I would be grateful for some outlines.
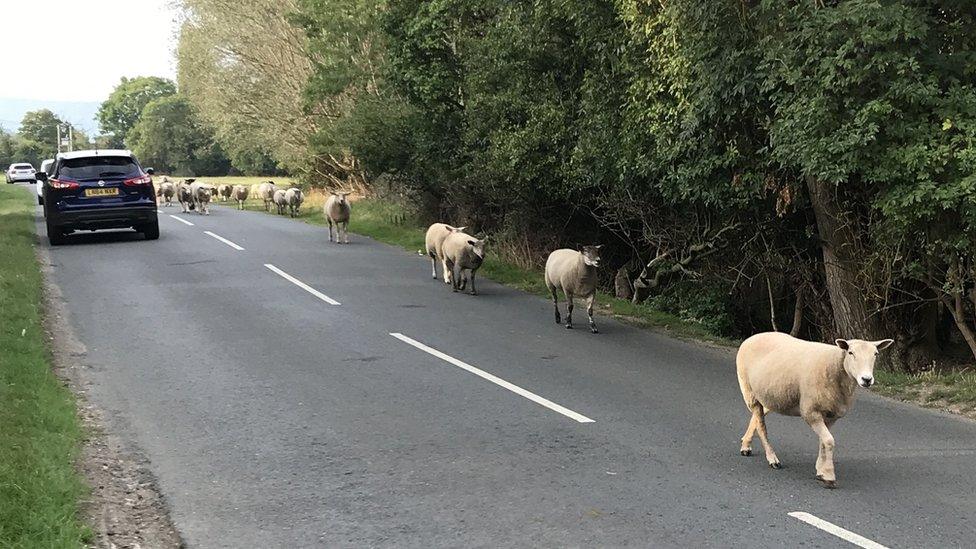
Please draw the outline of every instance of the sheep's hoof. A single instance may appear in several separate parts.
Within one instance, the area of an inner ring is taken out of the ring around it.
[[[774,469],[782,469],[783,467],[781,463],[779,462],[771,462],[773,463],[769,463],[769,466]]]
[[[558,325],[561,324],[561,320],[560,317],[557,316],[555,319],[555,323]]]
[[[475,296],[479,295],[478,294],[476,291],[472,291],[471,293],[470,291],[470,295]]]
[[[591,333],[595,334],[599,333],[598,329],[594,326],[591,326],[590,329]]]
[[[566,329],[573,329],[573,327],[571,323],[567,323],[566,325]]]
[[[740,451],[740,455],[743,456],[751,456],[752,452],[751,448],[747,448],[745,449],[741,449]]]
[[[825,488],[830,489],[835,489],[837,486],[836,480],[827,480],[822,477],[822,475],[817,475],[817,480],[819,480]]]

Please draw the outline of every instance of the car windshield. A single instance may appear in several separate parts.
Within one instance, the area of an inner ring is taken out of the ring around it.
[[[136,177],[141,175],[141,170],[132,157],[86,157],[65,160],[60,167],[59,177],[64,179],[79,180],[122,177]]]

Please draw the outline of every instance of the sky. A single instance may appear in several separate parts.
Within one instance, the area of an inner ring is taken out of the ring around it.
[[[6,99],[44,101],[102,102],[122,77],[153,76],[175,78],[176,17],[177,13],[172,0],[0,0],[0,19],[3,23],[3,43],[0,47],[0,71],[5,75],[0,91],[0,104]]]

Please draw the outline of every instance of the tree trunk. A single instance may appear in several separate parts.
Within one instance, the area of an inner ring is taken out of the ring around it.
[[[630,300],[633,296],[633,289],[629,279],[629,272],[626,265],[618,269],[615,278],[615,293],[617,298],[621,299]]]
[[[828,294],[833,313],[835,334],[841,338],[876,339],[878,334],[878,320],[869,317],[864,290],[858,286],[856,272],[858,264],[858,242],[855,222],[844,211],[836,195],[836,186],[807,175],[806,182],[816,220],[822,248]]]
[[[799,337],[802,329],[803,314],[804,308],[804,293],[802,285],[798,285],[795,292],[795,302],[793,320],[790,335],[794,337]]]

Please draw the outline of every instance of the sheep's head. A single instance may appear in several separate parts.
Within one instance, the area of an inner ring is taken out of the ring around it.
[[[468,246],[469,245],[476,256],[483,260],[486,252],[487,237],[479,240],[472,238],[467,241]]]
[[[601,262],[600,251],[601,245],[589,245],[581,247],[580,252],[582,255],[584,263],[589,266],[595,267],[599,267]]]
[[[463,230],[467,228],[466,226],[460,227],[458,227],[446,226],[447,230],[452,233],[456,233],[463,232]]]
[[[843,365],[846,372],[861,386],[867,388],[874,384],[874,368],[879,351],[889,347],[893,342],[892,338],[876,341],[836,339],[835,344],[845,352]]]
[[[352,193],[346,192],[330,192],[331,195],[336,198],[336,203],[340,205],[347,205],[347,196]]]

